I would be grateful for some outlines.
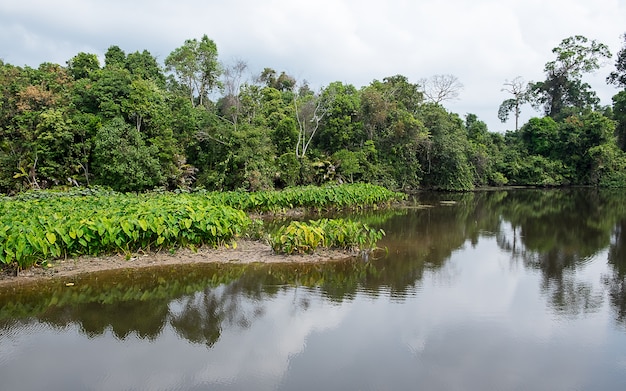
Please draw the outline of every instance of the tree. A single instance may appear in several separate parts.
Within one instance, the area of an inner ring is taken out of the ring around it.
[[[507,99],[500,105],[498,112],[498,117],[502,123],[507,121],[510,113],[513,112],[515,119],[515,130],[519,130],[519,117],[521,113],[521,105],[527,102],[527,91],[524,84],[525,84],[522,78],[518,76],[511,81],[505,81],[504,86],[501,91],[507,92],[513,95],[513,98]]]
[[[421,85],[422,91],[427,100],[432,103],[440,104],[444,101],[454,100],[458,98],[460,92],[463,88],[463,85],[456,76],[449,74],[439,74],[433,76],[428,79],[422,79],[418,82]]]
[[[122,111],[133,121],[138,132],[144,130],[147,123],[165,112],[163,92],[159,88],[152,80],[136,79],[131,82],[128,98],[123,100],[121,106]]]
[[[316,133],[324,116],[328,113],[329,105],[332,101],[334,97],[330,94],[323,97],[319,94],[310,94],[301,97],[294,95],[293,101],[298,127],[298,139],[295,153],[298,158],[304,158],[312,140]]]
[[[361,90],[361,106],[360,119],[367,139],[361,151],[366,151],[367,159],[362,162],[366,168],[362,174],[369,180],[389,187],[404,188],[416,188],[421,180],[422,170],[418,156],[421,149],[428,150],[429,141],[427,131],[421,121],[416,118],[423,101],[423,95],[417,84],[410,83],[402,74],[384,78],[382,82],[375,80],[368,86]]]
[[[9,67],[3,69],[0,76],[4,88],[0,88],[0,94],[9,98],[3,104],[2,112],[6,111],[10,117],[0,119],[2,126],[0,133],[0,161],[6,166],[2,175],[9,174],[9,170],[14,171],[12,177],[32,188],[42,188],[67,183],[67,179],[81,172],[81,165],[84,161],[81,155],[83,145],[82,138],[86,129],[72,122],[77,110],[70,104],[74,80],[68,70],[56,64],[44,63],[38,69],[26,68],[21,70]],[[6,185],[16,188],[21,187],[17,181],[2,181]],[[11,81],[4,78],[10,76]]]
[[[615,132],[617,137],[617,144],[622,151],[626,151],[626,90],[624,90],[615,95],[612,99],[613,103],[613,116],[617,123]]]
[[[581,185],[597,184],[597,177],[594,172],[599,166],[598,161],[605,159],[607,155],[603,152],[598,155],[599,151],[617,150],[613,136],[615,129],[614,121],[597,112],[590,112],[580,115],[573,115],[559,122],[549,117],[531,119],[520,129],[519,135],[524,147],[525,156],[521,164],[529,168],[535,162],[534,167],[531,171],[526,170],[528,176],[520,179],[529,181],[525,184],[560,185],[572,184]],[[528,175],[532,171],[536,171],[534,175]],[[595,151],[596,155],[591,154],[591,150]]]
[[[292,117],[285,117],[279,121],[277,125],[273,130],[271,136],[279,156],[289,152],[293,152],[298,141],[299,134],[296,122]]]
[[[550,117],[532,118],[521,128],[521,138],[524,142],[527,151],[532,155],[540,155],[547,158],[558,159],[560,156],[556,147],[559,142],[559,124]]]
[[[268,87],[274,88],[282,92],[288,91],[292,91],[297,84],[295,78],[282,71],[280,75],[276,78],[276,72],[274,69],[266,67],[258,77],[258,81]],[[305,81],[302,86],[306,85]]]
[[[141,191],[164,183],[164,179],[158,157],[159,150],[154,146],[147,146],[141,135],[134,127],[130,126],[121,118],[117,117],[107,123],[99,130],[94,140],[93,172],[98,184],[106,185],[120,191]]]
[[[291,76],[287,74],[283,71],[281,73],[276,81],[276,85],[275,88],[283,92],[288,91],[292,91],[296,86],[296,79]],[[306,85],[306,81],[305,80],[304,85]]]
[[[366,133],[368,139],[373,139],[377,133],[382,133],[384,128],[387,127],[390,118],[390,114],[396,111],[405,111],[414,116],[422,102],[423,104],[424,96],[420,90],[420,86],[409,82],[407,77],[400,75],[386,77],[381,81],[375,80],[368,86],[361,90],[361,117]]]
[[[114,45],[109,47],[105,54],[105,67],[112,67],[116,66],[121,68],[125,68],[126,58],[126,53],[118,46]]]
[[[203,105],[209,94],[218,84],[219,77],[221,70],[217,58],[218,54],[216,44],[204,34],[200,41],[193,39],[185,41],[184,45],[174,50],[165,60],[165,64],[168,71],[173,71],[179,81],[187,90],[190,99],[195,105],[195,99],[197,96],[199,105]]]
[[[430,103],[422,106],[418,117],[429,132],[428,142],[424,143],[427,147],[425,153],[420,154],[421,165],[424,171],[423,184],[434,189],[449,190],[468,190],[474,187],[474,176],[468,160],[468,145],[467,132],[461,119],[455,114],[449,113],[439,105]]]
[[[258,82],[268,87],[270,87],[275,88],[276,78],[276,72],[273,68],[266,67],[261,73],[258,77]]]
[[[612,98],[613,102],[613,116],[617,123],[615,134],[617,138],[617,144],[622,151],[626,151],[626,32],[623,36],[625,42],[623,47],[618,54],[618,57],[615,65],[617,70],[612,72],[607,79],[608,83],[613,84],[624,89],[621,91]]]
[[[615,148],[614,136],[615,128],[615,123],[611,120],[600,113],[592,112],[579,116],[572,116],[568,118],[560,124],[560,143],[556,143],[553,148],[559,151],[561,160],[568,166],[573,173],[572,181],[577,184],[595,184],[591,175],[594,167],[594,158],[590,152],[592,149],[609,144],[611,148]]]
[[[75,80],[77,80],[89,77],[90,73],[96,70],[100,69],[99,61],[96,55],[82,52],[75,56],[71,59],[67,61],[67,68],[69,72]]]
[[[330,155],[339,150],[353,148],[363,144],[365,138],[362,129],[362,122],[357,118],[360,111],[360,97],[355,87],[351,85],[346,85],[340,82],[333,82],[322,93],[322,99],[328,101],[328,109],[327,114],[324,118],[319,134],[315,144],[319,148]]]
[[[600,68],[602,60],[610,58],[611,54],[607,46],[594,40],[590,41],[583,36],[578,35],[564,39],[552,52],[557,56],[555,60],[546,63],[544,70],[546,74],[546,80],[542,82],[530,83],[529,88],[531,101],[536,108],[543,106],[546,114],[553,118],[559,118],[562,112],[568,108],[580,112],[587,107],[594,107],[600,102],[595,93],[591,89],[590,85],[582,81],[583,75]]]
[[[222,115],[229,117],[235,127],[237,126],[242,106],[240,95],[243,73],[247,68],[246,62],[242,60],[236,60],[233,64],[225,67],[222,74],[222,83],[224,94],[220,103],[220,108]]]
[[[128,98],[131,90],[132,76],[127,69],[116,67],[105,67],[93,75],[93,81],[90,85],[85,87],[81,92],[85,106],[83,110],[94,113],[104,119],[111,119],[120,115],[122,108],[122,102]]]
[[[424,94],[420,90],[419,84],[410,83],[407,77],[402,75],[396,75],[383,78],[383,81],[388,99],[395,101],[401,107],[412,114],[416,113],[420,104],[422,104],[424,100]]]
[[[607,82],[622,88],[626,88],[626,32],[623,36],[624,42],[624,46],[618,53],[616,62],[615,66],[616,70],[610,73],[610,74],[607,78]]]
[[[373,140],[377,135],[381,133],[388,119],[388,115],[387,115],[391,105],[385,98],[384,93],[374,84],[364,88],[360,91],[361,99],[361,117],[368,140]],[[376,81],[377,85],[382,85],[382,83]]]
[[[487,125],[474,114],[467,114],[465,124],[469,145],[468,157],[474,173],[474,178],[475,184],[479,186],[486,185],[493,185],[500,186],[507,183],[506,177],[496,169],[497,164],[501,163],[503,159],[498,141],[500,141],[502,136],[497,133],[490,133],[487,128]]]
[[[141,52],[137,51],[133,53],[128,54],[125,61],[125,68],[132,74],[134,78],[139,78],[152,81],[158,85],[158,87],[163,88],[165,87],[165,78],[155,57],[150,54],[146,49]]]

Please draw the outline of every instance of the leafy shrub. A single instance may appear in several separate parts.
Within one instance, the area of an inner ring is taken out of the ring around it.
[[[295,253],[301,254],[314,252],[318,247],[347,249],[352,250],[367,250],[375,248],[377,243],[384,235],[384,231],[371,228],[365,224],[348,220],[338,219],[322,219],[320,220],[312,220],[307,223],[295,221],[286,226],[282,226],[276,233],[270,235],[270,243],[274,251],[278,253],[291,254]]]

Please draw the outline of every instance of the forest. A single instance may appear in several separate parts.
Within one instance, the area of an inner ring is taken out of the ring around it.
[[[96,54],[80,52],[63,64],[43,63],[37,68],[15,66],[0,60],[0,192],[9,195],[34,189],[100,186],[123,193],[159,190],[259,191],[323,183],[370,183],[401,191],[424,189],[461,191],[490,186],[561,186],[584,185],[621,188],[626,182],[626,33],[624,42],[606,82],[619,88],[610,106],[603,106],[583,76],[614,60],[607,46],[579,35],[566,38],[553,50],[554,59],[544,65],[545,80],[524,82],[521,75],[503,83],[503,90],[511,95],[495,110],[503,122],[514,116],[516,128],[503,134],[493,132],[474,114],[461,115],[447,111],[441,103],[454,96],[458,81],[451,74],[413,82],[403,75],[388,76],[360,88],[337,81],[315,91],[304,81],[268,67],[250,79],[246,62],[221,63],[215,42],[206,36],[187,40],[167,56],[162,64],[146,50],[126,53],[117,46],[109,46],[102,63]],[[541,114],[519,125],[520,111],[529,104]]]

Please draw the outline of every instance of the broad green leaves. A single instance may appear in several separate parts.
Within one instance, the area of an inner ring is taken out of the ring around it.
[[[403,198],[405,196],[376,186],[360,184],[319,188],[315,187],[295,188],[282,192],[200,192],[192,194],[148,194],[138,195],[103,192],[95,195],[46,192],[35,193],[38,197],[25,196],[20,199],[0,199],[0,264],[16,264],[20,267],[27,267],[43,260],[65,256],[92,255],[120,252],[127,254],[141,249],[146,251],[163,248],[188,247],[194,249],[203,245],[217,246],[231,243],[254,227],[247,211],[267,211],[298,207],[328,209],[352,207],[357,208],[379,205]],[[319,244],[312,233],[308,233],[306,240]],[[341,237],[334,242],[346,246],[350,243]],[[348,228],[341,226],[326,225],[340,232]]]
[[[21,268],[51,257],[101,254],[121,251],[126,253],[142,249],[147,250],[163,247],[197,247],[203,245],[214,246],[229,242],[243,233],[252,220],[243,212],[224,205],[216,204],[207,197],[199,196],[166,194],[158,196],[139,196],[123,195],[77,198],[61,197],[40,201],[4,201],[0,203],[1,220],[0,225],[0,262],[6,264],[16,262]]]
[[[339,248],[351,250],[370,250],[375,248],[377,242],[385,235],[384,231],[371,228],[365,224],[349,220],[335,219],[323,219],[304,222],[294,221],[286,226],[280,227],[276,233],[270,235],[270,243],[275,252],[289,254],[301,254],[314,252],[318,247],[333,248]]]

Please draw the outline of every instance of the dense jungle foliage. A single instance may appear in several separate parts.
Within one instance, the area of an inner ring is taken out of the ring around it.
[[[330,182],[367,182],[405,191],[420,188],[458,190],[491,185],[577,185],[626,186],[626,45],[618,54],[615,68],[606,81],[620,88],[610,107],[599,107],[597,95],[583,79],[585,74],[599,69],[611,55],[606,46],[578,35],[565,39],[553,51],[556,58],[545,65],[546,80],[524,84],[517,78],[505,85],[513,97],[504,101],[497,114],[504,121],[513,113],[517,121],[522,106],[531,104],[546,114],[504,134],[489,132],[485,123],[472,113],[461,117],[440,105],[447,98],[445,87],[454,86],[454,78],[437,78],[441,91],[425,90],[426,83],[412,83],[402,74],[386,77],[361,88],[335,81],[319,91],[283,72],[268,68],[248,81],[246,63],[221,64],[215,43],[205,35],[200,40],[190,39],[170,53],[161,65],[147,50],[128,53],[113,45],[106,52],[103,65],[96,54],[79,53],[63,65],[43,63],[37,69],[0,62],[0,193],[11,194],[30,189],[101,185],[122,192],[159,189],[264,190]]]

